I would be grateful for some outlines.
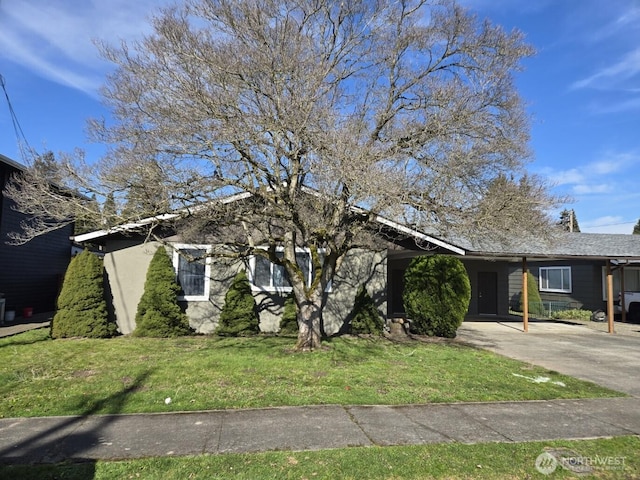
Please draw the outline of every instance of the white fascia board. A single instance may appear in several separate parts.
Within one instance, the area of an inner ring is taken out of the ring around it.
[[[121,233],[137,229],[155,222],[169,220],[176,218],[185,213],[196,212],[207,207],[205,204],[179,210],[177,213],[169,213],[146,218],[139,221],[122,225],[106,230],[100,230],[71,237],[72,240],[81,243],[117,233]],[[223,204],[227,204],[250,197],[253,195],[248,192],[242,192],[225,198],[220,201]]]
[[[374,221],[392,228],[397,231],[408,235],[414,238],[425,241],[438,246],[462,256],[466,255],[466,251],[461,248],[444,241],[410,228],[406,226],[378,215],[377,215]],[[365,214],[371,213],[362,208],[353,206],[352,205],[351,210],[358,213]]]
[[[380,223],[389,227],[418,239],[425,241],[443,248],[459,255],[464,256],[467,252],[463,249],[431,236],[405,226],[393,221],[387,219],[383,217],[378,216],[374,219]]]

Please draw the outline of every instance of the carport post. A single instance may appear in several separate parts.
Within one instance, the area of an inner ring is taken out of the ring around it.
[[[608,333],[613,334],[614,332],[614,317],[613,294],[613,277],[611,265],[611,261],[607,260],[606,269],[606,276],[607,280],[606,284],[607,288],[607,306],[608,328]]]
[[[523,286],[522,288],[523,310],[523,328],[524,332],[528,332],[528,317],[529,313],[528,308],[528,283],[527,266],[527,262],[526,257],[523,257],[522,262],[522,266],[523,278],[522,282]]]

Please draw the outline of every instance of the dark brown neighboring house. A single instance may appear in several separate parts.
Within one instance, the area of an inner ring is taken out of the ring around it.
[[[56,299],[64,275],[70,261],[72,244],[70,238],[73,234],[73,225],[69,226],[36,238],[23,245],[11,245],[9,234],[20,230],[21,221],[26,220],[26,216],[14,210],[14,202],[4,196],[4,189],[11,176],[26,168],[0,153],[0,292],[4,294],[7,309],[15,309],[17,318],[22,316],[24,308],[32,308],[34,313],[54,312]]]

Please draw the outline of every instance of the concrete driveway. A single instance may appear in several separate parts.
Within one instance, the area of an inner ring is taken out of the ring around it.
[[[586,326],[548,321],[530,321],[528,334],[522,331],[522,323],[513,321],[465,321],[458,331],[458,340],[493,351],[502,355],[541,366],[568,375],[590,381],[615,390],[640,397],[640,334],[610,334],[595,330]]]

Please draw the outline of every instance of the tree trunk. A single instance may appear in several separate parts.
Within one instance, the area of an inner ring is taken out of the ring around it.
[[[322,333],[321,324],[322,298],[322,292],[318,295],[314,293],[310,299],[304,299],[304,301],[298,304],[298,323],[299,329],[298,340],[295,348],[299,351],[313,351],[321,346]]]

